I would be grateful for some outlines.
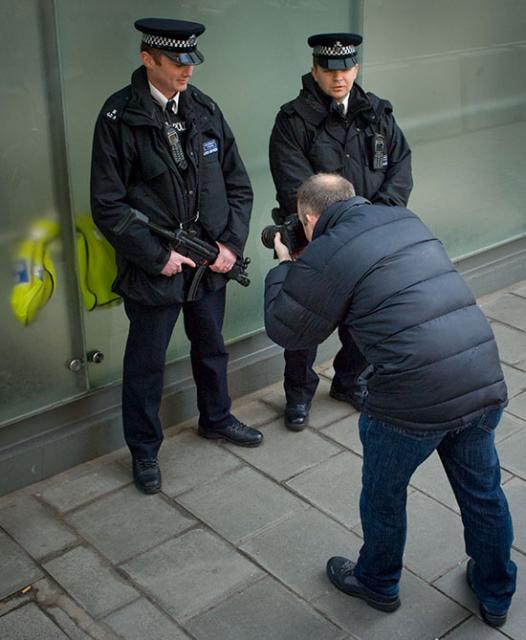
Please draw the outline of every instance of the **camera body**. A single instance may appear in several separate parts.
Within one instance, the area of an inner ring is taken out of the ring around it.
[[[261,233],[261,238],[262,244],[267,248],[274,249],[274,236],[279,232],[281,236],[281,240],[287,247],[291,254],[303,249],[308,243],[303,227],[296,213],[283,216],[280,209],[273,209],[272,214],[273,220],[279,224],[271,225],[264,228]]]

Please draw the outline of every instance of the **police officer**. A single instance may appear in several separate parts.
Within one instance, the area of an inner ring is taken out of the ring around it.
[[[227,355],[221,334],[225,305],[226,274],[243,252],[248,232],[252,200],[251,186],[232,133],[216,103],[189,82],[195,66],[205,61],[197,46],[197,38],[206,30],[202,24],[178,20],[148,18],[135,21],[135,26],[142,34],[141,55],[142,65],[132,75],[131,84],[111,96],[103,106],[96,123],[93,146],[91,183],[92,211],[96,223],[117,251],[118,271],[113,289],[122,296],[130,324],[124,359],[122,411],[125,438],[132,455],[134,483],[145,494],[161,490],[161,477],[157,456],[163,438],[159,415],[166,350],[177,318],[182,310],[185,330],[191,344],[190,357],[196,387],[199,413],[198,434],[206,438],[226,440],[242,446],[259,446],[263,434],[241,423],[231,414],[227,383]],[[139,224],[123,225],[132,208],[140,210],[158,225],[170,229],[183,228],[197,237],[217,245],[219,254],[201,281],[194,302],[186,299],[195,271],[195,263],[172,248]]]
[[[280,208],[275,220],[279,222],[296,211],[296,193],[300,185],[310,176],[318,172],[329,172],[342,175],[354,184],[357,194],[376,204],[406,206],[412,187],[410,148],[395,121],[391,104],[371,93],[366,93],[355,81],[359,70],[356,48],[362,41],[362,36],[351,33],[316,34],[307,39],[313,50],[313,65],[310,72],[302,77],[302,88],[298,97],[282,106],[276,118],[270,140],[270,165]],[[313,369],[317,348],[295,351],[285,350],[284,386],[286,398],[285,426],[298,432],[307,426],[310,403],[320,380]],[[334,377],[330,391],[331,397],[348,402],[359,410],[366,394],[366,362],[348,333],[339,327],[339,335],[342,345],[334,360]]]

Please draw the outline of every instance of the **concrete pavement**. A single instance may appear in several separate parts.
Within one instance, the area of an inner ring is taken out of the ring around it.
[[[478,300],[496,332],[511,400],[496,434],[504,485],[515,524],[514,558],[519,568],[518,588],[506,626],[497,632],[479,621],[476,603],[464,580],[466,558],[458,506],[435,454],[413,476],[408,503],[409,530],[401,589],[402,606],[395,614],[383,614],[335,590],[324,575],[325,561],[332,555],[356,556],[361,543],[358,503],[360,489],[361,447],[357,431],[358,414],[349,406],[327,396],[332,372],[329,362],[320,368],[322,379],[311,413],[311,428],[298,434],[285,430],[281,416],[285,400],[279,383],[234,403],[238,418],[263,430],[266,442],[259,449],[242,449],[202,440],[195,433],[195,420],[170,428],[161,451],[163,493],[144,497],[131,484],[129,457],[124,450],[95,460],[0,499],[0,639],[5,640],[253,640],[483,640],[524,639],[526,626],[526,281]]]

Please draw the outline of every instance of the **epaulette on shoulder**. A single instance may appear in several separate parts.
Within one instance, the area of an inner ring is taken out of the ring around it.
[[[207,95],[194,86],[192,84],[190,88],[191,92],[192,98],[201,105],[208,109],[212,114],[216,111],[217,107],[216,103]]]
[[[131,87],[126,87],[126,88],[112,95],[105,103],[101,111],[101,116],[113,122],[116,122],[120,120],[131,96]]]
[[[393,113],[393,108],[392,103],[388,100],[380,98],[371,92],[367,92],[366,94],[374,110],[377,115],[383,112],[388,113]]]
[[[294,114],[295,113],[295,109],[293,101],[291,101],[281,106],[280,110],[284,112],[285,114],[290,115]]]

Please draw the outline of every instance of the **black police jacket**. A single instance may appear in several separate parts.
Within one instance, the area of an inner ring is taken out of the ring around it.
[[[237,149],[233,135],[218,106],[207,96],[191,85],[180,95],[179,109],[186,121],[185,152],[189,166],[183,175],[177,170],[163,127],[160,110],[151,97],[145,68],[141,67],[133,73],[131,84],[111,96],[104,105],[96,122],[93,144],[91,179],[91,202],[93,219],[117,252],[118,274],[113,286],[115,291],[140,303],[151,305],[162,305],[184,301],[186,287],[195,269],[183,267],[185,273],[166,278],[161,272],[169,257],[169,248],[146,228],[133,224],[123,231],[118,227],[132,208],[142,211],[155,223],[168,229],[174,229],[198,217],[200,235],[206,240],[222,242],[238,255],[242,255],[248,232],[253,195],[249,179]],[[226,277],[208,270],[200,290],[214,290],[225,286]]]
[[[357,197],[330,206],[317,220],[312,242],[305,248],[297,262],[283,262],[267,274],[265,300],[265,326],[270,338],[287,349],[302,349],[318,345],[342,322],[374,371],[369,379],[365,412],[381,420],[395,424],[407,431],[455,430],[463,427],[487,410],[504,404],[508,397],[493,332],[465,282],[449,259],[442,245],[414,213],[404,208],[370,204],[365,199]]]
[[[405,138],[395,121],[390,103],[362,90],[356,83],[353,87],[349,98],[347,118],[342,118],[335,109],[331,99],[322,92],[310,74],[305,74],[302,79],[303,88],[297,98],[282,106],[276,118],[270,140],[269,153],[271,170],[281,210],[287,215],[296,212],[296,194],[300,185],[314,173],[321,172],[337,173],[352,182],[357,194],[379,204],[406,206],[413,185],[411,170],[411,151]],[[383,167],[373,170],[373,143],[376,133],[384,137]]]

